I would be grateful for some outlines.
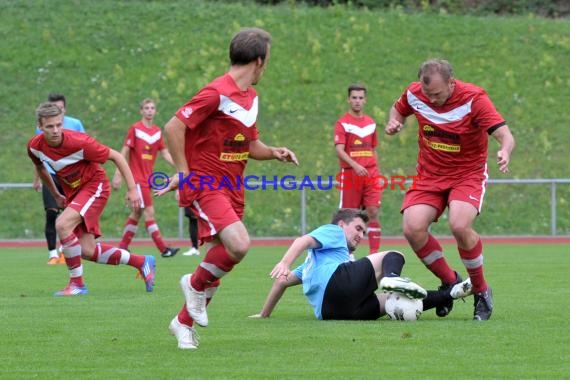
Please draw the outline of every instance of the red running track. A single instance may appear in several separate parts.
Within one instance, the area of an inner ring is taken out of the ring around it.
[[[483,244],[507,244],[511,245],[522,244],[526,245],[531,244],[570,244],[570,236],[482,236]],[[38,248],[46,246],[45,240],[37,239],[8,239],[6,240],[0,240],[0,248]],[[279,238],[252,238],[252,246],[256,247],[271,246],[288,246],[293,242],[294,238],[289,237]],[[382,245],[407,245],[406,240],[402,237],[382,237]],[[170,246],[179,247],[185,247],[189,245],[189,239],[165,239]],[[139,239],[132,243],[132,247],[151,247],[154,245],[151,239]],[[445,236],[436,238],[443,244],[455,244],[454,237]],[[109,240],[101,239],[108,243],[115,244],[119,241],[115,239]],[[360,244],[367,245],[366,239]]]

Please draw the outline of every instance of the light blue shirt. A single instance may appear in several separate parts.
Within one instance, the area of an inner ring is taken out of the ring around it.
[[[303,292],[314,310],[314,314],[318,319],[322,319],[321,309],[325,290],[330,279],[340,264],[344,263],[349,261],[349,252],[345,234],[340,226],[333,224],[326,224],[308,234],[312,237],[319,243],[319,248],[309,249],[302,273]]]
[[[64,115],[63,121],[63,125],[64,129],[67,129],[85,133],[85,131],[84,127],[82,123],[79,119]],[[44,165],[49,173],[53,175],[55,175],[55,171],[48,165],[45,162]],[[36,128],[36,134],[39,134],[43,132],[37,127]]]

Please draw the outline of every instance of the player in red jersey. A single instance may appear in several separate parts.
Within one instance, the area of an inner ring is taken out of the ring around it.
[[[159,152],[169,164],[174,165],[170,154],[164,143],[161,129],[152,122],[156,113],[156,105],[154,100],[147,98],[142,101],[140,105],[141,120],[131,126],[127,133],[121,153],[127,159],[138,189],[140,190],[142,200],[141,209],[133,209],[127,219],[119,247],[127,250],[136,233],[141,215],[144,214],[145,226],[154,243],[163,257],[173,257],[180,249],[168,247],[165,243],[155,220],[155,212],[149,180],[154,170],[154,164]],[[117,168],[111,184],[114,189],[119,189],[121,185],[121,173]]]
[[[132,174],[124,157],[118,152],[100,143],[89,135],[73,131],[63,130],[63,112],[55,103],[41,103],[36,112],[38,125],[43,133],[32,138],[28,143],[28,154],[35,166],[38,174],[53,195],[59,207],[63,209],[56,221],[56,230],[60,239],[70,276],[69,284],[62,290],[55,293],[56,296],[71,296],[88,294],[83,279],[82,258],[98,263],[110,265],[126,264],[137,268],[144,279],[148,293],[153,290],[155,273],[155,260],[153,256],[145,256],[132,254],[127,251],[95,240],[101,235],[99,220],[110,194],[110,185],[104,170],[100,165],[108,160],[112,160],[126,180],[128,188],[127,199],[128,204],[135,209],[140,207],[140,200]],[[59,192],[44,164],[50,166],[56,174],[65,195]]]
[[[378,177],[380,173],[377,162],[377,155],[376,151],[377,141],[376,123],[372,118],[364,113],[364,109],[367,99],[367,90],[365,86],[360,84],[353,84],[348,87],[348,97],[349,111],[340,118],[335,124],[334,139],[336,153],[340,162],[340,203],[339,208],[364,208],[370,220],[367,227],[369,243],[369,253],[379,253],[381,232],[381,227],[378,214],[381,203],[381,185]],[[351,259],[355,258],[351,254]]]
[[[179,349],[197,349],[198,342],[195,338],[194,322],[202,326],[208,326],[206,307],[222,277],[230,272],[245,256],[250,246],[249,234],[242,220],[245,204],[243,187],[241,181],[248,159],[265,160],[273,159],[299,164],[293,152],[283,147],[269,147],[259,140],[256,124],[258,111],[258,97],[253,85],[257,84],[265,71],[270,54],[271,36],[266,31],[256,28],[240,30],[233,38],[229,46],[230,70],[204,87],[187,103],[180,108],[165,127],[169,148],[178,171],[183,174],[187,180],[179,185],[177,180],[172,181],[169,190],[180,188],[180,207],[189,206],[199,219],[199,241],[205,245],[206,254],[194,273],[182,276],[180,283],[187,302],[170,324],[169,329],[177,339]],[[211,187],[203,184],[203,178],[211,178]]]
[[[483,268],[483,249],[480,237],[473,228],[474,221],[481,211],[488,175],[487,166],[488,134],[501,144],[497,154],[497,163],[501,172],[507,173],[515,141],[504,119],[495,108],[485,91],[478,86],[455,79],[451,65],[446,60],[434,59],[422,63],[418,75],[419,81],[410,84],[391,109],[385,132],[391,136],[403,129],[405,119],[412,114],[417,118],[419,134],[418,138],[419,150],[417,165],[418,179],[415,187],[406,193],[402,206],[404,234],[415,253],[428,269],[442,281],[442,289],[461,281],[461,277],[446,262],[441,245],[428,231],[431,222],[436,222],[447,206],[449,210],[449,225],[458,245],[459,254],[473,284],[474,302],[474,320],[486,320],[490,318],[493,307],[492,292],[485,279]],[[446,316],[454,305],[451,303],[435,311],[440,316]]]

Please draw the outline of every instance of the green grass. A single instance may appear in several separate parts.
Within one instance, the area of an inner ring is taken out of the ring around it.
[[[183,297],[178,287],[178,278],[197,266],[198,258],[176,257],[172,259],[157,258],[158,273],[155,292],[147,294],[141,281],[134,281],[135,269],[123,266],[114,267],[85,263],[85,278],[91,294],[76,298],[54,298],[51,293],[66,284],[67,274],[63,266],[46,267],[44,249],[1,249],[3,274],[0,280],[0,329],[3,333],[0,348],[0,371],[2,379],[105,379],[245,379],[300,378],[329,379],[426,378],[496,379],[567,378],[570,371],[568,316],[570,312],[570,281],[567,275],[570,257],[564,245],[486,245],[485,250],[486,275],[495,292],[495,311],[490,321],[483,323],[471,322],[472,302],[457,302],[451,315],[444,319],[437,318],[432,310],[425,313],[418,322],[397,322],[384,319],[371,322],[316,321],[299,287],[289,289],[271,318],[266,320],[249,320],[247,316],[259,311],[271,284],[268,273],[284,252],[285,247],[253,248],[243,263],[227,276],[209,308],[210,327],[199,329],[202,343],[197,351],[178,351],[175,340],[167,331],[168,323],[182,305]],[[438,281],[409,254],[404,273],[429,289],[436,287]],[[460,268],[456,251],[446,246],[448,259],[453,266]]]
[[[567,148],[570,142],[564,105],[569,103],[570,21],[548,20],[528,16],[508,17],[480,17],[425,13],[407,13],[401,10],[379,11],[354,10],[348,7],[310,8],[291,1],[276,7],[253,5],[249,2],[173,1],[0,0],[0,35],[0,84],[2,124],[0,159],[1,182],[32,182],[31,163],[25,153],[25,144],[33,133],[35,107],[52,91],[64,92],[68,98],[68,113],[83,120],[89,133],[118,150],[128,126],[139,119],[138,102],[149,95],[158,101],[156,122],[161,126],[202,86],[227,69],[227,45],[232,35],[243,26],[260,26],[273,34],[272,56],[265,76],[258,86],[261,101],[259,125],[262,140],[269,144],[289,146],[296,151],[301,163],[299,169],[273,162],[250,162],[247,174],[311,176],[336,174],[339,168],[332,144],[333,123],[347,110],[345,89],[350,82],[362,81],[369,86],[368,110],[382,128],[391,104],[415,77],[419,64],[429,57],[440,56],[451,60],[458,78],[484,86],[512,129],[518,144],[508,176],[501,175],[492,164],[490,178],[546,178],[567,177]],[[506,187],[486,199],[485,208],[494,212],[483,214],[480,227],[482,234],[550,234],[548,209],[549,187]],[[299,233],[299,196],[294,191],[248,192],[245,220],[253,236],[292,236]],[[9,222],[0,225],[0,238],[42,238],[41,198],[32,191],[0,191],[0,208]],[[384,174],[414,174],[417,143],[413,124],[397,137],[380,136],[379,157]],[[318,227],[338,204],[338,190],[309,193],[308,228]],[[106,236],[119,237],[126,215],[122,191],[113,196],[101,222]],[[386,235],[400,235],[400,192],[386,191],[382,214],[383,230]],[[157,218],[165,236],[176,236],[176,204],[170,199],[157,201]],[[570,234],[569,186],[556,196],[559,205],[558,234]],[[496,143],[490,142],[490,163],[495,157]],[[171,171],[160,158],[156,170]]]

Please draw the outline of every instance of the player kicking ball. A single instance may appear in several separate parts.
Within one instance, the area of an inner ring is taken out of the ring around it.
[[[101,235],[99,220],[110,195],[110,183],[101,164],[111,159],[125,179],[128,187],[127,204],[134,209],[139,209],[141,200],[138,194],[133,176],[124,157],[118,152],[100,143],[89,135],[63,129],[63,112],[56,104],[47,102],[40,104],[36,111],[38,126],[42,133],[35,136],[28,142],[28,154],[35,166],[37,173],[53,195],[59,207],[64,209],[56,221],[56,230],[61,242],[70,277],[69,283],[63,290],[56,292],[54,296],[69,296],[86,295],[88,291],[83,280],[82,258],[101,264],[114,265],[125,264],[137,268],[145,282],[147,292],[152,292],[154,286],[155,268],[155,257],[149,256],[137,255],[111,245],[94,241]],[[55,172],[65,195],[59,192],[43,163],[49,165]]]

